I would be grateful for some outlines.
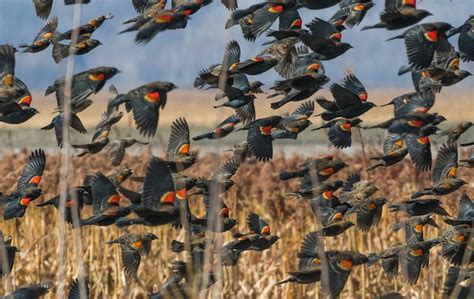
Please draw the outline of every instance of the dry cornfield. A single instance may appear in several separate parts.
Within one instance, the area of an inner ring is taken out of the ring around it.
[[[235,177],[236,185],[227,193],[225,201],[229,205],[231,216],[238,220],[237,231],[247,231],[245,220],[248,212],[256,212],[269,221],[272,231],[282,238],[270,249],[263,252],[244,252],[236,267],[224,267],[222,279],[208,290],[207,299],[220,293],[225,298],[321,298],[319,283],[307,285],[288,284],[281,286],[272,286],[278,281],[285,278],[288,272],[297,268],[296,253],[305,234],[318,228],[307,201],[284,195],[298,187],[296,182],[281,182],[278,177],[279,171],[293,169],[305,159],[300,156],[289,157],[280,156],[265,164],[251,160],[241,165]],[[183,233],[168,226],[156,227],[131,226],[128,230],[132,232],[153,232],[160,238],[152,244],[152,254],[142,260],[138,274],[139,282],[126,281],[121,267],[119,246],[112,246],[104,243],[120,236],[124,232],[115,227],[86,227],[75,231],[68,225],[66,229],[66,249],[67,285],[76,277],[82,262],[87,270],[92,298],[146,298],[149,292],[158,290],[169,274],[171,261],[183,259],[182,255],[171,252],[170,244],[173,239],[183,240]],[[49,281],[58,286],[58,244],[59,212],[53,208],[39,208],[35,205],[58,194],[60,161],[60,155],[50,153],[47,157],[47,167],[40,186],[46,193],[30,205],[25,217],[1,223],[0,228],[6,235],[12,235],[14,245],[20,249],[12,272],[11,281],[14,286]],[[409,298],[439,298],[449,264],[439,256],[439,247],[430,251],[430,267],[424,270],[415,287],[405,286],[401,279],[388,279],[379,265],[355,267],[340,297],[345,298],[373,298],[386,292],[397,291]],[[396,244],[404,243],[403,231],[395,232],[390,227],[404,215],[390,214],[384,206],[382,221],[367,234],[352,228],[336,238],[325,238],[325,249],[352,249],[364,253],[377,252]],[[380,168],[370,173],[370,178],[380,190],[377,195],[384,196],[391,202],[406,200],[412,192],[430,184],[429,173],[418,174],[408,160],[388,168]],[[68,180],[71,185],[79,185],[84,175],[100,171],[107,174],[114,171],[103,154],[74,159]],[[0,190],[7,193],[13,190],[28,155],[27,150],[17,154],[7,154],[2,157]],[[208,176],[226,157],[207,153],[199,159],[198,163],[185,172],[191,175]],[[367,178],[364,161],[360,154],[350,156],[338,156],[351,166],[342,171],[334,177],[345,178],[349,173],[359,171]],[[150,150],[145,150],[138,155],[127,156],[122,164],[133,168],[136,175],[144,175],[146,164],[150,156]],[[462,192],[457,192],[442,198],[445,207],[452,216],[457,212],[457,202]],[[428,227],[427,238],[439,235],[447,226],[437,215],[435,219],[442,229]],[[199,198],[191,198],[191,209],[199,216],[203,215],[203,204]],[[461,169],[458,176],[473,183],[474,176],[472,171]],[[4,277],[0,293],[5,293],[9,280]],[[225,242],[231,239],[231,233],[227,232],[222,234]],[[77,245],[78,235],[82,243],[82,252],[78,252]],[[55,298],[56,287],[44,298]],[[90,212],[87,206],[80,215],[85,218]],[[462,191],[472,194],[472,183]],[[127,182],[126,186],[134,188],[134,183]]]

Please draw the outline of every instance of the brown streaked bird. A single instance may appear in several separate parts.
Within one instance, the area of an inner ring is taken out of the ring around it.
[[[7,104],[13,102],[15,102],[23,107],[29,107],[32,101],[31,93],[25,83],[15,76],[15,62],[16,64],[15,55],[17,49],[10,45],[6,44],[4,45],[0,45],[0,104]],[[5,106],[1,109],[6,108],[9,106]]]
[[[51,44],[55,34],[57,34],[56,30],[58,25],[58,21],[57,17],[54,17],[49,20],[35,37],[31,45],[25,44],[19,45],[19,48],[25,49],[21,52],[25,53],[27,52],[34,53],[39,52],[47,48]]]
[[[46,157],[45,152],[41,149],[35,149],[29,156],[25,166],[18,181],[16,191],[9,195],[0,195],[0,211],[4,220],[7,220],[19,217],[23,217],[29,204],[43,194],[42,190],[38,188],[39,183],[41,182],[46,165]]]
[[[376,198],[374,199],[370,198],[359,202],[348,202],[353,206],[344,214],[347,216],[355,212],[356,214],[356,225],[358,229],[364,232],[368,232],[372,226],[376,225],[380,222],[383,206],[389,201],[385,198]]]
[[[417,9],[416,4],[416,0],[390,0],[385,2],[385,6],[384,10],[380,13],[380,22],[376,24],[369,26],[365,26],[360,30],[365,30],[375,28],[384,28],[388,30],[396,30],[404,28],[410,26],[414,25],[428,16],[433,15],[429,12],[421,9]]]
[[[467,182],[456,177],[458,165],[458,153],[457,144],[443,144],[439,151],[432,174],[432,187],[413,193],[411,198],[414,199],[427,195],[445,195],[454,192],[467,183]]]
[[[129,277],[136,277],[141,260],[141,256],[149,255],[151,249],[151,245],[152,241],[158,239],[158,237],[151,233],[129,233],[119,237],[118,239],[112,240],[107,242],[107,244],[120,244],[121,249],[122,263],[124,269],[126,273]]]
[[[120,138],[118,139],[114,139],[107,145],[106,149],[109,155],[110,160],[112,165],[115,166],[119,166],[121,163],[124,157],[127,148],[128,148],[136,144],[143,145],[148,145],[149,143],[150,142],[145,142],[139,141],[134,138]]]
[[[289,115],[283,115],[281,123],[281,128],[272,131],[272,139],[297,139],[298,135],[313,123],[308,118],[314,113],[314,101],[306,101],[299,106]]]
[[[406,51],[410,65],[414,70],[426,68],[430,65],[434,57],[435,51],[448,51],[451,47],[447,39],[446,32],[452,28],[450,24],[443,22],[436,22],[434,23],[426,23],[413,26],[401,34],[386,40],[389,41],[395,39],[399,39],[403,38],[405,41]]]
[[[363,201],[369,198],[379,190],[374,184],[373,182],[366,180],[365,181],[361,179],[360,173],[351,173],[344,184],[343,191],[340,195],[341,202],[345,202],[354,203],[358,202]]]
[[[404,228],[405,238],[407,244],[412,244],[425,241],[424,238],[424,226],[429,225],[438,228],[440,228],[432,218],[432,214],[428,214],[426,215],[418,216],[414,216],[407,219],[401,222],[397,222],[393,227],[395,231],[403,227]]]
[[[447,136],[447,143],[453,143],[457,141],[461,135],[467,131],[467,130],[473,126],[473,123],[468,121],[462,121],[455,125],[445,130],[444,130],[437,135],[442,136]]]

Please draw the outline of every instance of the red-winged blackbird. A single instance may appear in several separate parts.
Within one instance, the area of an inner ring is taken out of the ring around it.
[[[387,134],[388,137],[392,136],[397,138],[392,140],[386,138],[384,141],[384,149],[383,147],[384,152],[382,156],[372,157],[371,156],[370,160],[374,160],[378,162],[376,162],[368,167],[369,171],[377,168],[378,167],[385,167],[393,165],[403,160],[408,153],[408,148],[404,147],[404,143],[403,139],[399,135],[391,134]]]
[[[36,36],[33,41],[32,45],[24,44],[20,45],[19,48],[24,48],[23,53],[28,52],[34,53],[39,52],[47,48],[51,43],[53,39],[55,34],[57,34],[56,30],[58,25],[58,21],[57,17],[53,17],[48,21]]]
[[[337,117],[352,118],[358,117],[376,106],[373,102],[367,102],[368,94],[363,85],[354,74],[348,74],[341,84],[335,83],[331,85],[330,90],[335,100],[333,101],[329,101],[323,97],[316,98],[316,102],[325,110],[321,115],[322,118],[327,121],[331,120]]]
[[[113,67],[105,67],[103,66],[90,69],[74,75],[71,84],[71,98],[70,100],[72,113],[77,113],[82,111],[90,105],[90,104],[87,98],[91,95],[97,93],[105,86],[106,82],[120,72],[119,70]],[[53,85],[49,86],[45,92],[45,96],[55,93],[58,107],[61,111],[64,104],[64,99],[65,95],[64,90],[66,82],[65,81],[65,77],[61,77],[55,81]]]
[[[22,287],[16,289],[12,292],[8,294],[6,294],[4,298],[9,299],[38,299],[47,293],[48,293],[49,289],[53,287],[51,283],[42,283],[40,284],[33,284]]]
[[[235,25],[239,24],[241,20],[248,16],[249,16],[258,9],[262,7],[267,3],[265,2],[264,2],[252,5],[245,9],[239,9],[232,12],[231,15],[227,21],[224,29],[228,29]],[[236,3],[236,0],[222,0],[224,1],[228,1],[228,3]],[[235,10],[229,7],[225,4],[228,9],[233,10]],[[236,10],[237,6],[235,6]]]
[[[405,239],[407,244],[413,244],[424,241],[424,226],[429,225],[438,228],[440,228],[432,218],[431,213],[426,215],[418,216],[413,216],[402,222],[398,222],[393,226],[394,230],[398,230],[400,228],[404,227]]]
[[[33,0],[34,5],[35,7],[36,15],[40,18],[46,20],[49,16],[52,8],[53,0]]]
[[[291,10],[292,11],[289,17],[292,18],[292,14],[296,11],[293,3],[282,1],[275,1],[271,3],[267,3],[263,6],[255,10],[252,14],[251,22],[249,22],[248,31],[244,36],[247,40],[253,41],[257,37],[267,31],[278,18],[285,17],[286,12]]]
[[[195,141],[203,139],[219,139],[224,137],[231,133],[234,129],[237,124],[240,123],[240,119],[235,115],[232,115],[228,117],[223,121],[211,132],[200,135],[193,137],[194,142]]]
[[[255,213],[250,213],[247,218],[247,224],[250,230],[250,233],[244,234],[233,234],[237,239],[233,241],[233,248],[241,252],[246,250],[261,251],[265,250],[269,248],[281,238],[271,234],[271,230],[269,224],[261,217]]]
[[[313,123],[308,118],[313,114],[314,108],[314,101],[308,101],[303,103],[288,116],[283,116],[281,123],[281,127],[283,127],[272,132],[272,139],[297,139],[298,134],[300,133]]]
[[[361,30],[376,28],[385,28],[388,30],[396,30],[404,28],[410,26],[414,25],[423,19],[433,14],[425,10],[419,9],[416,8],[416,0],[404,1],[391,0],[389,1],[385,1],[385,6],[384,10],[380,13],[380,22],[374,25],[370,26],[364,26]]]
[[[343,222],[337,222],[323,227],[317,231],[314,233],[316,233],[321,236],[328,237],[334,237],[339,235],[343,233],[348,229],[353,226],[355,224],[349,221],[345,221]]]
[[[229,107],[235,109],[237,115],[244,123],[248,123],[254,120],[256,112],[255,113],[254,101],[256,97],[254,94],[245,93],[240,89],[232,86],[226,85],[223,90],[229,100],[219,105],[214,106],[214,108],[225,107]],[[240,74],[236,77],[240,77],[244,76],[246,81],[245,75]]]
[[[372,264],[380,260],[382,261],[382,267],[384,271],[389,277],[393,277],[398,274],[399,268],[406,283],[412,285],[416,283],[421,273],[421,268],[427,267],[429,262],[429,250],[434,246],[440,244],[440,239],[433,239],[428,241],[413,243],[415,244],[399,245],[386,249],[378,253],[369,254],[369,264]]]
[[[443,216],[449,216],[448,212],[441,206],[442,202],[437,199],[417,199],[415,200],[410,200],[402,201],[399,203],[390,204],[389,207],[390,212],[397,212],[399,211],[407,213],[410,216],[416,216],[425,215],[430,213],[434,213]]]
[[[53,50],[52,54],[53,58],[56,63],[60,63],[64,59],[71,55],[83,55],[88,53],[103,43],[95,39],[91,39],[90,37],[86,36],[80,36],[76,42],[68,45],[57,43],[53,44]]]
[[[10,237],[5,238],[2,232],[0,230],[0,277],[2,277],[7,275],[11,273],[15,261],[15,257],[16,253],[20,251],[17,247],[11,245],[12,238]]]
[[[217,198],[211,197],[205,195],[203,199],[206,207],[206,217],[202,219],[191,217],[191,222],[193,225],[203,227],[205,230],[213,232],[224,232],[229,230],[233,228],[237,223],[236,219],[230,218],[230,211],[227,205],[221,200]]]
[[[444,221],[449,224],[452,225],[457,225],[464,224],[473,226],[472,223],[472,219],[474,219],[474,204],[466,193],[465,193],[461,195],[460,201],[458,207],[458,215],[456,219],[445,219]]]
[[[73,29],[67,31],[63,33],[59,33],[54,36],[53,41],[57,42],[68,39],[70,40],[72,37],[72,33],[75,32],[79,37],[81,36],[85,36],[90,37],[105,21],[113,18],[113,15],[109,13],[110,14],[104,15],[102,15],[90,20],[85,24]]]
[[[227,44],[221,64],[216,64],[212,65],[206,69],[201,70],[195,80],[193,85],[196,88],[202,89],[203,87],[208,86],[208,88],[215,88],[219,87],[219,81],[221,80],[221,76],[223,77],[223,81],[226,82],[226,85],[232,85],[233,79],[228,77],[230,76],[229,70],[230,66],[239,63],[241,51],[238,42],[233,40]]]
[[[249,124],[249,130],[247,136],[247,140],[249,147],[250,151],[254,154],[257,160],[262,161],[267,161],[273,158],[273,149],[271,133],[274,128],[278,127],[282,119],[280,116],[271,116],[264,118],[255,120]]]
[[[89,202],[92,198],[92,195],[88,192],[86,188],[80,187],[76,187],[78,188],[73,188],[69,189],[66,197],[64,218],[67,223],[73,224],[74,217],[79,220],[80,218],[80,212],[85,202]],[[60,206],[60,199],[61,195],[58,195],[36,206],[41,207],[52,205],[59,210]],[[75,212],[77,216],[73,216]]]
[[[342,118],[338,119],[332,120],[319,127],[312,129],[312,131],[318,130],[324,128],[328,128],[328,137],[331,144],[338,148],[346,148],[351,146],[352,142],[352,131],[351,131],[353,127],[358,127],[362,120],[358,118],[350,119]]]
[[[439,238],[442,242],[442,246],[441,255],[452,264],[458,266],[462,264],[469,264],[474,262],[474,254],[470,247],[471,247],[472,229],[471,225],[460,224],[452,227],[443,233]]]
[[[459,33],[458,44],[459,51],[463,60],[468,61],[474,61],[474,45],[473,47],[474,37],[473,31],[474,25],[474,17],[471,15],[467,21],[462,25],[456,29],[450,30],[448,36],[451,36],[455,34]]]
[[[340,0],[325,0],[321,1],[307,0],[298,0],[297,3],[303,7],[304,7],[311,10],[315,10],[324,9],[335,5],[340,3],[342,1]]]
[[[118,239],[112,240],[107,242],[107,244],[112,244],[116,243],[120,244],[121,249],[122,263],[125,271],[129,277],[136,277],[140,263],[142,255],[148,255],[151,250],[151,242],[159,238],[151,233],[143,233],[137,234],[133,233],[129,233],[119,237]]]
[[[230,65],[229,70],[233,73],[237,74],[238,73],[242,73],[248,75],[258,75],[263,73],[271,69],[277,64],[278,60],[270,56],[258,56],[246,60],[241,62],[235,63]]]
[[[167,160],[165,161],[171,171],[175,173],[180,172],[188,168],[194,164],[196,160],[197,153],[193,151],[192,153],[190,150],[190,138],[189,127],[187,122],[185,118],[179,118],[172,123],[171,128],[169,140],[167,150]]]
[[[387,40],[387,41],[400,38],[404,38],[408,58],[410,65],[413,69],[420,69],[428,67],[431,63],[434,57],[435,51],[444,52],[448,51],[452,47],[447,40],[446,32],[453,27],[449,24],[444,22],[437,22],[433,23],[426,23],[413,26],[401,34]]]
[[[282,180],[287,180],[298,177],[306,177],[309,181],[308,185],[311,186],[320,182],[323,182],[328,179],[328,178],[342,169],[349,166],[342,161],[334,160],[332,155],[328,155],[315,159],[311,159],[300,165],[302,169],[294,172],[290,172],[284,171],[280,173],[279,178]]]
[[[418,171],[427,171],[431,169],[432,160],[431,149],[431,143],[430,136],[437,133],[440,130],[436,126],[428,125],[419,129],[419,132],[415,133],[410,133],[403,136],[407,148],[411,159]]]
[[[182,189],[176,190],[174,182],[170,171],[166,163],[157,157],[153,157],[148,163],[146,175],[141,194],[141,203],[130,206],[132,210],[139,218],[124,218],[117,221],[116,226],[123,227],[136,224],[140,224],[148,226],[153,226],[164,225],[179,220],[180,216],[180,212],[179,201],[187,199],[187,191],[184,185]]]
[[[224,193],[234,185],[234,183],[231,178],[236,173],[240,166],[241,160],[235,157],[231,157],[221,166],[213,173],[210,179],[206,179],[202,178],[197,179],[195,187],[200,190],[194,194],[214,195]]]
[[[328,200],[329,204],[327,204],[321,200],[317,199],[313,199],[311,202],[311,206],[313,214],[318,221],[325,227],[340,223],[342,222],[346,211],[342,211],[338,209],[333,208],[334,204],[332,199]]]
[[[394,105],[394,114],[395,118],[402,117],[407,114],[417,112],[428,112],[435,103],[435,93],[430,90],[421,93],[417,92],[407,93],[402,95],[395,98],[386,104],[380,106],[383,107],[390,105]]]
[[[1,104],[0,113],[6,117],[11,114],[18,114],[18,105],[25,110],[30,110],[34,108],[28,109],[32,101],[31,93],[29,91],[25,83],[15,76],[15,54],[17,51],[13,46],[6,44],[8,45],[0,45],[0,106]],[[19,105],[11,104],[11,102],[18,104]]]
[[[305,25],[309,28],[309,31],[303,29],[298,35],[300,40],[313,51],[319,54],[319,59],[324,60],[331,60],[343,54],[352,47],[350,44],[341,42],[342,34],[334,25],[319,18],[314,18],[310,23]]]
[[[432,180],[433,186],[424,190],[413,193],[411,197],[413,199],[426,195],[445,195],[453,192],[457,190],[467,183],[466,181],[457,178],[456,174],[458,166],[458,153],[457,144],[444,144],[439,151],[432,174]]]
[[[167,93],[177,88],[172,82],[165,82],[155,81],[136,88],[130,91],[126,94],[118,97],[114,103],[115,107],[125,102],[126,109],[132,111],[135,122],[140,134],[148,138],[153,137],[156,133],[158,126],[160,108],[164,109],[167,99]]]
[[[44,151],[41,149],[37,149],[32,152],[29,157],[18,181],[17,187],[17,191],[9,195],[3,196],[1,197],[0,204],[4,220],[8,220],[13,218],[22,217],[25,213],[30,202],[38,198],[42,194],[42,190],[38,188],[38,186],[42,179],[46,164],[46,157]]]
[[[329,22],[334,24],[335,20],[339,26],[346,25],[349,29],[361,23],[365,16],[368,10],[375,5],[371,0],[345,0],[340,3],[340,7],[338,11],[330,18]]]

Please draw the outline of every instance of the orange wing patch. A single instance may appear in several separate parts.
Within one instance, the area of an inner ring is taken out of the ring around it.
[[[21,105],[26,106],[30,106],[30,105],[32,101],[32,97],[28,95],[23,97],[22,97],[18,103]]]
[[[437,42],[438,40],[438,31],[436,30],[432,30],[434,31],[429,31],[425,33],[424,34],[425,39],[431,42]]]
[[[422,256],[424,253],[423,249],[419,248],[420,249],[414,249],[411,251],[411,255],[417,257]]]
[[[343,270],[351,270],[353,266],[353,264],[352,260],[346,260],[344,259],[340,261],[340,265]]]
[[[333,174],[334,174],[334,168],[330,167],[326,168],[325,168],[319,172],[320,175],[325,176],[329,176]]]
[[[271,126],[261,126],[260,129],[261,134],[267,136],[271,135],[271,132],[273,127]]]
[[[89,79],[92,81],[101,81],[105,80],[105,74],[101,73],[95,73],[97,74],[92,73],[89,75]]]
[[[157,92],[151,92],[146,94],[144,98],[149,102],[155,103],[153,102],[159,102],[161,98],[160,92],[156,91]]]
[[[414,228],[415,231],[419,233],[422,233],[423,231],[424,225],[422,224],[416,224]]]
[[[163,203],[167,203],[172,204],[174,205],[176,198],[175,192],[167,192],[160,198],[160,202]]]
[[[268,235],[272,232],[271,231],[269,226],[266,226],[262,228],[261,233],[261,234],[265,234]]]
[[[131,244],[133,248],[141,248],[143,245],[141,241],[134,241],[136,242],[132,242]]]
[[[366,101],[368,98],[368,94],[366,92],[362,92],[362,93],[358,95],[359,99],[362,101]]]
[[[179,148],[178,153],[183,154],[189,154],[190,152],[189,153],[190,144],[186,144],[188,143],[184,144]]]
[[[176,197],[181,200],[186,199],[187,197],[187,192],[186,188],[182,188],[184,189],[181,189],[177,191],[176,192]]]
[[[32,184],[38,185],[41,182],[42,176],[35,176],[31,179],[30,179],[29,183]]]
[[[268,10],[270,13],[274,13],[276,14],[280,13],[284,11],[284,6],[282,5],[273,5],[275,6],[270,6],[268,9]]]
[[[111,196],[110,196],[107,201],[110,205],[111,204],[119,205],[121,199],[120,195],[116,194],[115,194]]]
[[[28,206],[31,201],[31,198],[23,198],[20,200],[20,204],[24,206]]]
[[[457,169],[456,167],[451,167],[448,172],[447,175],[447,176],[451,178],[455,178],[456,177]]]

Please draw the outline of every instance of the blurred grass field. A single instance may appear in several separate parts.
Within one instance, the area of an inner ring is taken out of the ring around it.
[[[246,231],[245,218],[249,212],[256,212],[269,221],[272,232],[282,237],[271,249],[264,252],[245,252],[236,267],[223,269],[223,278],[202,298],[214,298],[221,282],[222,298],[321,298],[319,283],[308,285],[289,284],[273,287],[274,283],[286,277],[287,272],[297,268],[297,253],[304,235],[318,228],[307,201],[284,196],[297,187],[298,182],[281,182],[278,178],[279,171],[295,169],[303,160],[302,155],[292,156],[279,156],[267,163],[260,163],[252,160],[243,164],[234,177],[236,184],[228,193],[225,200],[231,210],[230,215],[238,220],[238,231]],[[154,227],[131,226],[129,232],[153,232],[160,238],[152,244],[152,254],[142,259],[138,276],[141,283],[125,282],[122,277],[119,246],[106,245],[106,241],[116,238],[124,232],[115,227],[87,227],[80,230],[83,252],[77,252],[72,227],[66,227],[67,285],[78,274],[77,257],[82,258],[88,271],[92,298],[146,298],[149,292],[158,290],[170,272],[170,261],[183,259],[183,255],[170,252],[171,239],[183,240],[183,233],[168,226]],[[41,186],[46,193],[29,206],[24,218],[1,223],[0,228],[5,234],[13,236],[13,244],[22,251],[18,253],[13,272],[13,285],[18,286],[50,280],[57,287],[58,266],[57,262],[59,213],[53,208],[39,208],[34,205],[57,195],[59,183],[60,156],[56,155],[47,155],[47,166]],[[340,298],[373,298],[386,292],[399,291],[407,298],[439,298],[449,264],[439,256],[439,247],[430,252],[430,267],[424,271],[414,287],[404,284],[400,278],[389,279],[378,264],[371,267],[363,266],[354,268]],[[382,221],[367,234],[352,228],[336,238],[326,238],[326,249],[352,249],[367,254],[404,242],[403,231],[395,232],[390,227],[405,215],[391,215],[384,206]],[[380,168],[369,174],[380,190],[375,196],[384,196],[391,202],[406,200],[412,192],[430,184],[429,173],[417,174],[408,159],[390,168]],[[79,185],[84,175],[100,171],[107,174],[113,171],[105,154],[74,159],[68,178],[71,185]],[[28,154],[27,150],[17,154],[5,154],[0,169],[0,190],[6,193],[13,191]],[[207,176],[225,161],[226,157],[215,154],[201,155],[197,164],[185,172],[192,175]],[[137,155],[126,157],[123,164],[133,168],[137,175],[143,175],[151,150],[145,149]],[[337,174],[335,178],[346,178],[349,173],[360,170],[366,179],[364,162],[360,154],[339,157],[351,166]],[[442,198],[444,205],[451,215],[457,214],[457,205],[461,191]],[[458,175],[470,183],[463,191],[474,197],[473,189],[474,173],[467,169],[461,169]],[[447,227],[439,216],[434,216],[435,220],[442,229],[426,227],[426,239],[438,235]],[[191,209],[199,216],[203,216],[203,206],[201,198],[191,198]],[[231,232],[227,232],[222,235],[225,242],[231,240]],[[55,298],[55,288],[44,298]],[[87,217],[90,212],[88,206],[82,213],[82,217]],[[133,188],[138,187],[133,183],[126,183],[127,187]],[[5,294],[5,278],[0,293]],[[368,154],[372,156],[373,150],[368,148]]]

